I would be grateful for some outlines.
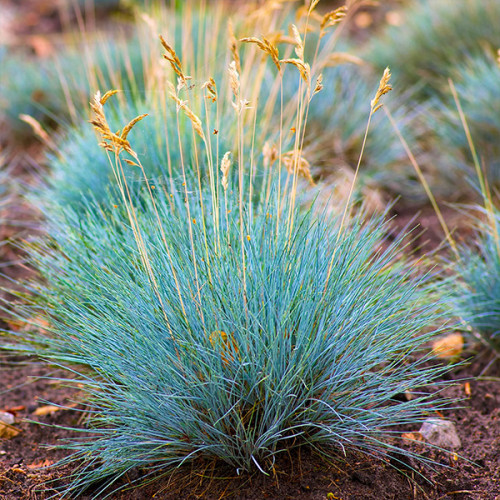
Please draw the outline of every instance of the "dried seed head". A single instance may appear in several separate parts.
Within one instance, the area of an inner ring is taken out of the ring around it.
[[[347,11],[347,6],[343,6],[331,11],[324,15],[320,23],[320,37],[324,36],[326,30],[330,27],[334,26],[342,21],[346,17]]]
[[[167,53],[162,56],[170,63],[173,70],[176,74],[183,82],[183,86],[187,86],[187,80],[191,79],[191,77],[184,74],[181,62],[177,55],[175,51],[165,40],[160,34],[159,37],[162,45]]]
[[[239,74],[237,70],[237,66],[235,61],[232,61],[229,66],[228,70],[230,79],[230,85],[234,96],[238,99],[239,95],[240,83],[239,78]]]
[[[241,63],[237,44],[237,40],[234,33],[233,24],[230,18],[228,22],[228,26],[229,44],[231,53],[236,65],[236,69],[238,73],[241,73]]]
[[[311,175],[310,168],[310,164],[302,155],[302,150],[292,150],[282,155],[283,164],[287,170],[290,174],[297,174],[302,176],[309,181],[311,185],[315,184]]]
[[[201,88],[207,90],[207,94],[205,97],[209,99],[213,102],[216,102],[218,97],[217,91],[216,84],[213,78],[211,77],[210,76],[209,80],[202,84]]]
[[[279,62],[286,64],[290,64],[294,66],[298,69],[303,80],[309,85],[310,83],[310,68],[309,64],[299,59],[293,58],[288,59],[284,59]]]
[[[278,158],[278,149],[274,143],[271,147],[268,141],[264,144],[263,149],[263,163],[265,168],[270,167]]]
[[[261,50],[269,55],[279,71],[281,70],[280,62],[279,57],[279,53],[277,47],[267,39],[265,37],[261,40],[255,37],[247,37],[239,40],[244,43],[253,43],[257,45]]]
[[[179,98],[175,92],[170,91],[169,94],[171,98],[175,101],[177,105],[177,110],[182,109],[191,122],[194,130],[204,141],[205,137],[202,126],[202,123],[199,117],[188,107],[187,102],[189,101],[179,99]]]
[[[295,52],[298,58],[303,61],[304,59],[304,46],[299,32],[297,28],[293,23],[291,27],[296,47],[295,48]]]
[[[99,144],[108,151],[112,151],[118,154],[123,150],[135,157],[137,156],[127,139],[128,134],[134,125],[147,115],[142,115],[134,119],[120,132],[115,133],[111,131],[105,115],[103,106],[110,97],[119,91],[113,90],[107,92],[101,97],[100,91],[97,91],[93,99],[90,104],[91,108],[94,113],[94,118],[90,122],[101,135],[104,140]]]
[[[389,92],[393,88],[389,83],[391,75],[389,68],[387,67],[384,71],[383,75],[380,81],[378,89],[374,99],[371,102],[372,113],[375,113],[383,104],[378,104],[381,97]]]
[[[230,154],[232,154],[228,151],[223,156],[221,164],[222,180],[221,182],[225,192],[226,190],[227,192],[228,184],[228,176],[231,165]]]
[[[320,0],[312,0],[309,5],[308,10],[309,15],[315,8],[318,4]]]
[[[126,139],[129,133],[136,123],[142,120],[145,117],[149,115],[147,114],[143,114],[138,116],[129,122],[124,128],[121,134],[122,139]]]
[[[316,85],[313,92],[313,96],[319,92],[323,89],[323,85],[322,83],[323,79],[323,75],[321,73],[316,80]]]

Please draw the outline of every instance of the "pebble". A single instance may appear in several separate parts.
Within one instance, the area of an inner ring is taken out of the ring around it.
[[[426,441],[438,447],[448,450],[458,450],[461,446],[461,442],[457,432],[455,424],[452,422],[447,420],[436,418],[427,418],[424,422],[419,431]]]
[[[15,420],[15,419],[14,415],[8,412],[6,412],[0,411],[0,422],[2,422],[8,425],[10,425],[14,424]]]

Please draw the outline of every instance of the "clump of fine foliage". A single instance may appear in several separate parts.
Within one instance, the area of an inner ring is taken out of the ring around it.
[[[389,65],[394,75],[394,83],[400,88],[409,88],[422,81],[426,83],[421,89],[422,96],[428,97],[442,91],[447,92],[447,78],[451,76],[455,66],[463,61],[464,56],[474,56],[482,54],[486,50],[496,50],[500,45],[500,33],[498,29],[498,19],[500,19],[500,3],[496,0],[424,0],[412,2],[404,11],[404,19],[400,26],[389,26],[376,40],[371,40],[366,58],[380,69]]]
[[[92,183],[73,193],[78,203],[53,197],[46,225],[48,236],[29,249],[42,280],[32,285],[33,303],[18,309],[18,317],[45,319],[43,331],[24,338],[37,355],[68,369],[69,376],[87,395],[88,427],[62,446],[73,453],[62,463],[77,462],[80,467],[71,475],[67,493],[78,494],[97,482],[96,498],[101,498],[132,469],[139,469],[139,483],[200,458],[217,459],[233,466],[236,472],[271,471],[280,454],[307,444],[332,455],[354,449],[386,459],[394,452],[413,455],[396,444],[401,425],[417,426],[433,409],[443,407],[424,390],[442,374],[443,367],[426,365],[426,345],[443,323],[443,307],[429,277],[402,258],[402,236],[386,242],[387,227],[382,217],[366,218],[362,210],[352,215],[349,204],[336,215],[311,202],[302,177],[311,182],[310,164],[302,153],[307,108],[320,90],[301,49],[308,22],[295,28],[295,58],[279,60],[273,42],[250,39],[240,66],[233,59],[224,75],[189,75],[173,48],[161,40],[177,83],[155,87],[159,102],[174,113],[167,132],[160,119],[169,113],[143,117],[145,109],[131,108],[141,115],[125,124],[121,112],[104,114],[116,92],[97,93],[92,101],[92,123],[101,135],[102,157],[110,162],[104,177],[115,183],[94,196]],[[276,88],[280,91],[283,75],[299,80],[295,108],[281,112],[278,124],[269,121],[281,96],[257,104],[270,61],[262,62],[261,45],[279,73]],[[382,96],[390,90],[388,69],[366,110],[372,118]],[[276,30],[275,17],[264,11],[253,22],[262,29]],[[86,162],[82,146],[76,147],[82,157],[72,154],[74,164]],[[162,140],[138,140],[142,126],[146,134]],[[399,395],[409,390],[415,397],[402,401]],[[178,154],[165,148],[178,142]],[[176,103],[171,109],[161,99]]]
[[[476,245],[462,248],[456,264],[456,269],[458,280],[457,292],[455,302],[459,315],[478,332],[486,343],[495,350],[500,352],[500,214],[496,211],[486,214],[488,221],[481,224]]]
[[[275,195],[239,219],[237,188],[217,209],[219,228],[214,227],[212,219],[190,195],[191,211],[160,194],[156,200],[158,217],[152,208],[136,210],[142,241],[140,249],[123,213],[89,211],[86,217],[68,210],[62,222],[51,225],[53,240],[39,252],[39,266],[49,287],[42,287],[39,308],[50,313],[52,337],[44,339],[42,356],[56,362],[89,367],[82,380],[89,397],[89,432],[65,446],[75,452],[69,460],[83,460],[82,470],[71,480],[76,491],[97,480],[114,480],[137,466],[146,468],[145,474],[167,472],[197,457],[217,457],[241,471],[269,470],[278,454],[290,448],[308,444],[326,449],[353,449],[385,455],[395,448],[387,440],[395,425],[419,423],[431,405],[424,395],[402,402],[395,397],[408,390],[418,392],[439,374],[439,368],[427,368],[415,357],[433,335],[439,307],[428,299],[426,280],[413,278],[411,267],[390,267],[399,253],[400,240],[383,250],[379,247],[385,228],[381,220],[356,218],[345,228],[339,228],[339,219],[299,212],[287,203],[279,211]],[[290,209],[295,214],[294,228],[288,226]],[[203,206],[213,208],[212,199],[207,195]]]

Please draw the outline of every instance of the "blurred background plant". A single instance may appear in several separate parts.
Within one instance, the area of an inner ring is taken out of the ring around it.
[[[406,89],[419,85],[422,98],[432,97],[436,95],[448,94],[447,80],[465,57],[481,56],[486,50],[493,53],[500,47],[500,34],[497,28],[500,17],[500,4],[495,0],[424,0],[411,2],[402,12],[403,20],[396,26],[388,26],[367,45],[366,59],[381,71],[387,65],[393,69],[395,87]]]
[[[472,244],[464,245],[460,250],[459,258],[456,263],[457,283],[455,301],[457,312],[464,321],[471,326],[485,344],[496,353],[496,360],[500,352],[500,217],[497,210],[489,211],[483,207],[479,212],[481,221],[477,225],[477,236]]]

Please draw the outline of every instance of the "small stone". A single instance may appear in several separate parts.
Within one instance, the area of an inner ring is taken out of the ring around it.
[[[0,411],[0,422],[10,425],[14,424],[15,420],[15,418],[13,414],[12,413]]]
[[[426,441],[440,448],[448,450],[458,450],[461,446],[461,442],[456,430],[455,424],[452,422],[447,420],[436,418],[427,418],[424,422],[419,431]]]

